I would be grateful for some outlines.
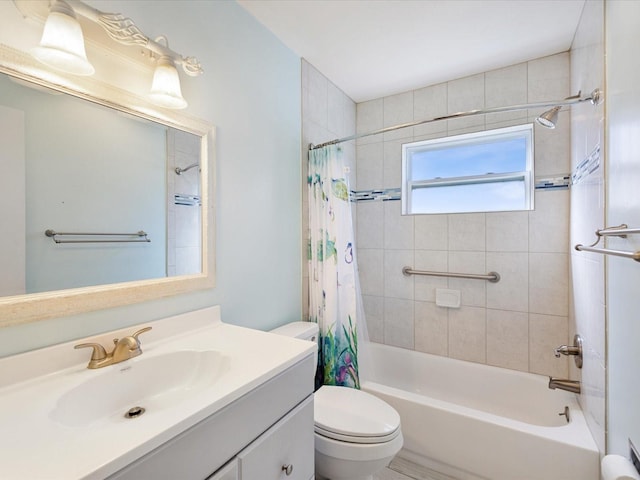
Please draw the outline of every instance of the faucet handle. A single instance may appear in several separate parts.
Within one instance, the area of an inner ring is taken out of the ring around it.
[[[140,342],[138,338],[139,335],[148,331],[152,330],[152,327],[145,327],[137,331],[131,335],[139,344]]]
[[[93,348],[91,359],[93,361],[97,361],[105,359],[107,357],[107,353],[102,345],[97,343],[84,343],[80,344],[74,345],[74,349],[86,348],[90,347]]]
[[[564,355],[577,355],[577,351],[576,350],[574,354],[573,347],[566,345],[562,345],[554,349],[554,354],[556,358],[560,358],[562,353],[563,356]]]
[[[560,358],[562,354],[563,355],[570,356],[574,356],[575,363],[577,368],[582,368],[583,358],[583,341],[582,337],[578,334],[576,334],[573,341],[573,345],[562,345],[554,349],[554,354],[556,358]]]

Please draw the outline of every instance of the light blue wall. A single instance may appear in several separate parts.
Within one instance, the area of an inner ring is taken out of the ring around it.
[[[183,94],[191,102],[188,113],[210,121],[217,126],[217,181],[216,204],[217,288],[140,304],[2,329],[0,337],[0,356],[49,345],[212,305],[221,305],[223,320],[230,323],[264,329],[301,318],[301,265],[300,232],[301,205],[300,168],[300,59],[233,1],[104,1],[88,2],[103,11],[120,12],[131,18],[150,36],[166,35],[176,51],[197,57],[204,65],[205,75],[183,82]]]

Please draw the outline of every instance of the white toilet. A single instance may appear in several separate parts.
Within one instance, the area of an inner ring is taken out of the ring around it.
[[[403,445],[399,414],[389,405],[375,396],[356,389],[324,385],[314,393],[315,447],[315,467],[317,479],[344,480],[370,480],[374,474],[386,467]],[[312,322],[292,322],[271,331],[275,333],[317,342],[318,326]]]

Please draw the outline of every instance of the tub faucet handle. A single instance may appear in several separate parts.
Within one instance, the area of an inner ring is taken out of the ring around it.
[[[582,347],[583,341],[580,335],[576,334],[573,340],[573,345],[562,345],[554,349],[554,354],[556,358],[560,358],[561,355],[570,356],[574,356],[575,363],[578,368],[582,368],[583,359],[582,356]]]
[[[576,347],[565,345],[561,345],[554,350],[555,357],[560,359],[561,355],[578,355],[579,351]]]

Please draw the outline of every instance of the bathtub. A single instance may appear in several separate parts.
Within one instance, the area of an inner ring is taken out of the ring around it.
[[[599,480],[599,454],[575,395],[567,392],[547,389],[548,377],[452,359],[369,342],[362,349],[362,389],[386,401],[398,411],[405,443],[399,457],[430,470],[461,480]],[[569,409],[569,423],[563,414],[566,405]]]

